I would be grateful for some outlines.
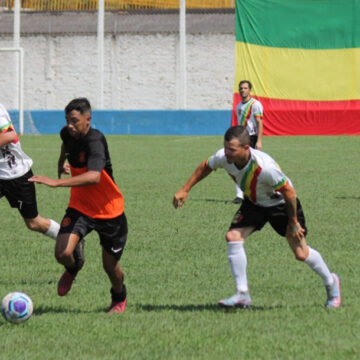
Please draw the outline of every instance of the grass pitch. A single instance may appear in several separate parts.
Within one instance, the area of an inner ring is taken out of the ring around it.
[[[320,251],[331,270],[339,274],[342,280],[343,308],[329,311],[324,308],[325,292],[320,279],[305,264],[296,262],[286,242],[268,226],[249,237],[246,244],[249,284],[254,306],[250,310],[227,311],[216,306],[218,299],[233,295],[235,288],[227,260],[224,236],[237,207],[229,202],[234,196],[234,185],[224,171],[216,171],[192,189],[185,207],[177,211],[172,208],[172,195],[179,189],[199,163],[222,146],[222,137],[107,136],[115,178],[124,195],[129,226],[128,243],[120,263],[125,271],[128,291],[128,305],[125,313],[108,315],[104,312],[110,303],[110,284],[102,269],[99,241],[95,232],[86,238],[86,263],[69,294],[63,298],[57,297],[56,284],[63,270],[54,259],[54,241],[27,230],[16,210],[11,209],[5,199],[0,200],[1,224],[0,261],[0,298],[12,291],[22,291],[30,295],[34,303],[34,314],[28,322],[15,326],[0,318],[0,359],[358,359],[360,355],[360,320],[359,279],[360,247],[359,236],[360,172],[359,161],[360,137],[265,137],[264,150],[274,157],[293,182],[304,209],[309,230],[308,243]],[[34,160],[33,173],[56,177],[56,165],[60,149],[59,136],[26,136],[21,139],[23,148]],[[39,213],[60,221],[67,205],[69,188],[52,189],[37,185]]]

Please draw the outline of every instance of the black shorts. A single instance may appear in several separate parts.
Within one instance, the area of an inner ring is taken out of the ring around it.
[[[285,203],[272,207],[262,207],[254,204],[246,198],[239,209],[236,213],[230,226],[229,230],[236,228],[249,227],[247,226],[255,227],[255,230],[259,230],[268,222],[279,235],[285,236],[288,222],[288,217]],[[300,224],[305,230],[305,235],[307,234],[307,230],[305,220],[305,218],[300,201],[297,198],[297,217]]]
[[[127,219],[124,213],[118,217],[111,219],[96,219],[89,217],[74,209],[68,208],[64,217],[61,223],[59,234],[65,234],[72,233],[78,235],[81,239],[93,230],[94,230],[99,234],[101,246],[118,260],[120,259],[126,244],[128,228],[127,227]]]
[[[254,149],[256,148],[256,144],[258,139],[258,135],[250,135],[250,147]]]
[[[18,178],[8,180],[0,179],[0,192],[1,196],[5,196],[9,203],[12,208],[17,208],[21,214],[23,218],[32,219],[38,216],[38,211],[37,207],[35,185],[27,180],[34,175],[30,169],[26,174]]]

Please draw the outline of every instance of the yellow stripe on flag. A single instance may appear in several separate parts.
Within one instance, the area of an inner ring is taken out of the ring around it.
[[[360,99],[360,88],[359,84],[360,74],[360,48],[321,50],[312,50],[288,48],[267,47],[236,41],[236,65],[234,89],[234,93],[238,92],[238,81],[245,79],[251,81],[253,85],[253,94],[257,96],[277,99],[300,100],[311,100],[328,101]]]

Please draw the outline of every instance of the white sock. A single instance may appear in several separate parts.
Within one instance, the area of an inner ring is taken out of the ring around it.
[[[244,197],[243,193],[238,184],[235,184],[236,197],[238,197],[242,199],[244,198]]]
[[[60,225],[58,223],[51,219],[49,219],[50,221],[50,225],[48,229],[44,234],[45,235],[52,238],[56,240],[60,227]]]
[[[242,240],[237,242],[227,242],[228,248],[228,258],[231,270],[235,280],[237,292],[248,292],[248,287],[246,270],[247,266],[247,259],[245,251]]]
[[[309,248],[309,254],[305,261],[310,267],[313,270],[323,279],[323,282],[325,286],[332,285],[334,280],[328,267],[324,261],[321,255],[317,250],[311,248],[311,247],[307,247]]]

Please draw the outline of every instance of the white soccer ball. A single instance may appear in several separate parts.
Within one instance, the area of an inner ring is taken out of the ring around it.
[[[27,294],[20,292],[13,292],[8,294],[2,299],[1,308],[1,313],[6,320],[12,323],[20,323],[25,321],[29,319],[33,312],[33,304],[31,298]]]

